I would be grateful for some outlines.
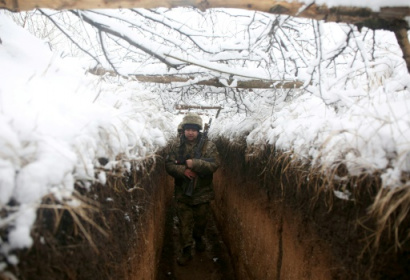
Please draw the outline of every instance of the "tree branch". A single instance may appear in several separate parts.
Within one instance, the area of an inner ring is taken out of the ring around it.
[[[91,57],[100,65],[101,65],[101,63],[98,59],[98,58],[93,55],[89,52],[80,46],[67,32],[61,28],[57,22],[49,15],[43,11],[44,10],[39,9],[39,12],[50,20],[65,36],[75,45],[82,51]]]
[[[0,9],[7,9],[13,11],[25,11],[37,8],[47,8],[59,10],[68,9],[125,8],[155,8],[162,7],[171,8],[181,6],[189,6],[204,10],[211,8],[235,8],[262,11],[274,14],[287,15],[318,20],[323,20],[329,22],[343,22],[356,25],[359,29],[363,27],[367,27],[371,29],[386,29],[394,32],[401,48],[407,65],[407,69],[410,69],[410,53],[406,31],[410,28],[405,18],[410,15],[410,6],[398,7],[381,7],[379,11],[375,12],[368,8],[364,8],[341,6],[329,8],[325,5],[319,5],[313,4],[307,5],[297,1],[291,2],[272,0],[239,0],[235,1],[231,0],[186,0],[182,1],[178,0],[119,0],[115,1],[99,0],[81,0],[77,1],[63,0],[0,0]],[[129,38],[122,36],[113,30],[105,27],[102,24],[92,24],[100,30],[122,38],[134,46],[155,57],[170,67],[177,68],[179,65],[174,65],[163,57],[150,51]],[[400,22],[400,27],[395,26],[397,22]],[[84,18],[91,24],[92,20]]]
[[[122,39],[129,43],[131,45],[135,47],[156,58],[168,66],[176,69],[181,65],[171,63],[171,62],[166,59],[166,58],[138,43],[134,40],[128,36],[123,34],[119,31],[114,29],[99,22],[97,22],[88,17],[85,13],[81,12],[82,11],[71,10],[71,12],[83,20],[99,30],[99,31],[107,33]]]

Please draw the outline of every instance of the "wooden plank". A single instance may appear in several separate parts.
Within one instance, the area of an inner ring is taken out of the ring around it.
[[[209,109],[217,109],[219,110],[223,108],[220,106],[206,106],[190,105],[180,104],[176,104],[175,107],[175,109],[180,110],[198,109],[208,110]]]
[[[205,80],[195,81],[196,77],[192,76],[164,75],[136,75],[131,74],[126,77],[130,77],[140,82],[147,83],[160,83],[165,84],[176,83],[175,86],[178,86],[177,82],[182,84],[180,85],[188,85],[192,82],[192,85],[199,85],[219,87],[227,87],[225,84],[231,85],[230,87],[235,88],[247,88],[245,89],[260,88],[264,89],[271,88],[283,88],[287,89],[296,88],[300,88],[303,86],[304,82],[297,80],[293,81],[289,80],[267,80],[257,79],[237,80],[235,86],[233,86],[233,80],[226,80],[226,84],[222,83],[218,78],[207,79]],[[114,76],[118,75],[114,71],[106,69],[99,67],[88,70],[89,73],[96,75],[107,75]]]
[[[179,83],[188,84],[191,80],[193,85],[201,85],[219,87],[228,87],[224,84],[217,78],[209,79],[195,82],[194,77],[184,77],[168,75],[169,76],[155,75],[132,75],[130,76],[141,82],[150,83],[162,83],[166,84],[173,83]],[[264,80],[263,80],[237,80],[236,85],[230,87],[237,88],[245,88],[249,89],[254,88],[284,88],[288,89],[293,88],[300,88],[303,86],[303,82],[299,81]],[[228,85],[232,83],[232,81],[227,81]]]
[[[5,8],[14,11],[25,11],[37,8],[47,8],[59,10],[68,9],[76,9],[129,8],[154,8],[163,7],[170,8],[186,6],[194,7],[203,10],[211,8],[236,8],[260,11],[277,14],[281,14],[321,20],[351,23],[357,23],[369,18],[377,18],[389,20],[394,19],[403,19],[407,16],[410,16],[410,7],[382,7],[379,12],[374,12],[366,8],[344,7],[336,7],[328,8],[324,5],[320,6],[313,4],[306,7],[304,3],[295,1],[290,3],[285,1],[265,0],[154,0],[57,0],[0,0],[0,8]]]

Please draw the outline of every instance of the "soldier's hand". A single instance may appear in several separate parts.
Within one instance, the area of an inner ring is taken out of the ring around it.
[[[191,168],[190,169],[193,167],[193,163],[192,159],[188,159],[187,158],[186,163],[187,168]]]
[[[197,175],[196,173],[189,169],[185,169],[184,174],[184,175],[190,179],[192,179],[196,177]]]

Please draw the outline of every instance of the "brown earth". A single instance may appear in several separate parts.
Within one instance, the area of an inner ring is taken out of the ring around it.
[[[239,279],[336,279],[332,274],[332,270],[338,270],[341,265],[334,260],[328,245],[300,216],[297,212],[285,207],[281,199],[271,201],[251,182],[242,182],[236,177],[230,177],[223,171],[216,174],[215,187],[218,191],[214,209],[219,224],[223,225],[221,230],[232,253],[232,258]]]

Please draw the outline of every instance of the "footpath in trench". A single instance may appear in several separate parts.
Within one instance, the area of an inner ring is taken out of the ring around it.
[[[210,215],[204,238],[206,246],[205,252],[197,252],[193,249],[193,259],[185,266],[179,266],[176,261],[179,249],[179,234],[177,225],[178,221],[175,208],[173,205],[167,211],[163,249],[159,266],[157,280],[167,280],[171,279],[186,280],[231,280],[235,279],[233,268],[228,251],[218,231],[213,215]]]

